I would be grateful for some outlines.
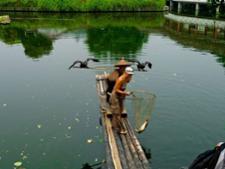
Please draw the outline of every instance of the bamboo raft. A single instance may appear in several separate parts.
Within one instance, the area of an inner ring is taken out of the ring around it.
[[[126,130],[127,130],[127,134],[120,134],[113,129],[112,127],[111,118],[112,114],[110,111],[108,103],[106,101],[106,92],[107,86],[106,75],[96,75],[96,83],[97,93],[99,97],[100,103],[100,107],[102,120],[102,124],[104,132],[104,136],[106,148],[106,164],[108,169],[148,169],[150,168],[149,163],[139,141],[135,135],[134,131],[131,126],[129,122],[127,117],[122,118],[122,123]]]

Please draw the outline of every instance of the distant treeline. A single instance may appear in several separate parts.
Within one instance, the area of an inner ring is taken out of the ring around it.
[[[165,0],[1,0],[0,3],[0,10],[31,11],[69,11],[80,11],[84,12],[89,11],[156,11],[163,10],[163,7],[165,3]]]

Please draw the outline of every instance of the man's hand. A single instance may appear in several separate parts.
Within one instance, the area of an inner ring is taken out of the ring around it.
[[[133,94],[133,92],[127,91],[126,94],[126,96],[129,96]]]

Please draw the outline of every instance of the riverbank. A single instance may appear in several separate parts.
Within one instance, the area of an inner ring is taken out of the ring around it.
[[[26,11],[47,12],[102,12],[123,11],[163,11],[163,8],[165,4],[165,0],[159,0],[157,1],[151,0],[101,0],[50,0],[47,1],[43,0],[31,1],[33,0],[6,0],[2,2],[0,2],[0,11]]]

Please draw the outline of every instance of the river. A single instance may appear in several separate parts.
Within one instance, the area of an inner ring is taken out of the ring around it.
[[[96,68],[105,67],[107,72],[120,57],[135,58],[142,61],[151,61],[153,65],[152,69],[145,72],[136,72],[128,88],[132,90],[141,90],[150,91],[157,96],[156,104],[148,127],[144,133],[138,135],[141,143],[151,154],[150,164],[153,169],[177,169],[188,166],[198,154],[208,149],[212,149],[218,142],[224,141],[225,134],[225,41],[222,36],[216,39],[210,35],[206,36],[185,31],[177,31],[172,24],[165,19],[162,13],[144,13],[136,14],[126,13],[120,14],[116,13],[96,14],[34,14],[10,14],[13,22],[9,25],[0,26],[0,169],[11,169],[16,161],[21,161],[25,169],[80,169],[84,163],[95,164],[105,159],[105,151],[103,134],[99,121],[99,102],[96,94],[95,75],[104,71],[99,69],[68,69],[75,59],[84,60],[89,57],[94,57],[100,59],[101,63],[93,63],[89,65]],[[128,111],[131,122],[134,115]],[[128,110],[132,103],[127,101]],[[92,139],[91,145],[86,141]]]

